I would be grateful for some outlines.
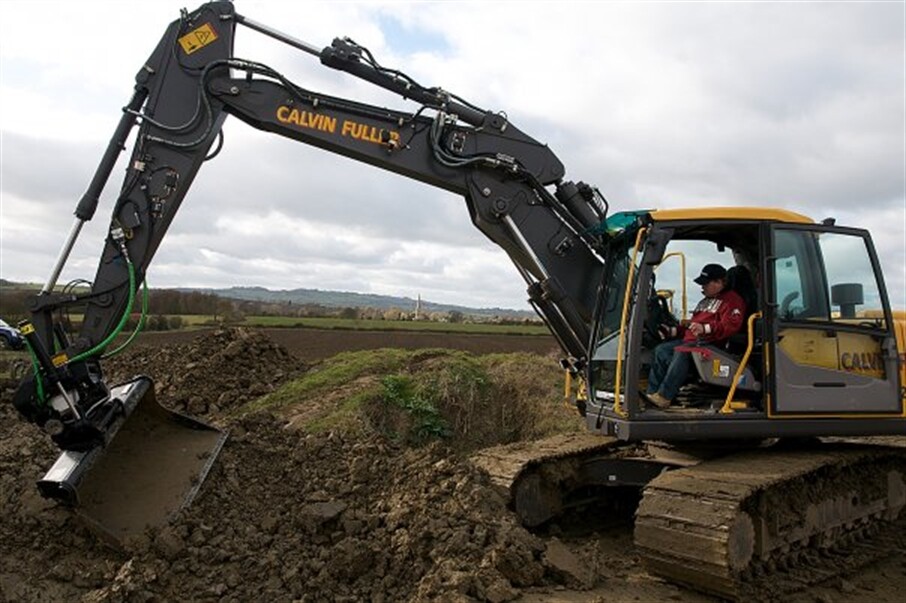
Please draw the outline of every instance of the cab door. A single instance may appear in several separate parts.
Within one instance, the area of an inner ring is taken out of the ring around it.
[[[867,231],[821,225],[809,226],[776,225],[771,228],[769,260],[766,264],[770,320],[773,337],[769,343],[773,360],[773,394],[768,402],[768,410],[771,415],[843,416],[903,413],[894,329],[886,291],[872,243]]]

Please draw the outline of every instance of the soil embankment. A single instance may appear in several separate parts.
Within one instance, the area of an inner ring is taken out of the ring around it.
[[[553,358],[524,353],[482,357],[440,350],[332,355],[341,340],[359,342],[345,349],[369,350],[382,347],[478,349],[472,351],[526,352],[522,345],[541,345],[543,355],[553,346],[521,337],[454,336],[394,333],[259,331],[230,330],[152,337],[106,365],[114,381],[142,372],[155,377],[160,401],[231,430],[230,437],[193,506],[168,527],[148,530],[118,551],[104,546],[66,510],[39,498],[33,484],[55,459],[57,451],[37,429],[20,421],[10,403],[12,385],[3,385],[0,424],[0,601],[150,602],[155,601],[563,601],[716,601],[709,597],[664,582],[645,573],[633,551],[630,516],[570,518],[535,534],[522,529],[483,473],[467,462],[467,453],[479,447],[541,436],[581,426],[557,404],[558,372]],[[788,597],[797,602],[899,601],[906,576],[906,552],[895,549],[883,563]]]

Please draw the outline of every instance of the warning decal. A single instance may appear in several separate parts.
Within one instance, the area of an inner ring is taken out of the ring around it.
[[[215,41],[218,37],[216,32],[210,23],[206,23],[185,35],[179,38],[179,42],[186,54],[190,54]]]

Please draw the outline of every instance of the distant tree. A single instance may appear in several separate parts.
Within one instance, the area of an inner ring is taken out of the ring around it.
[[[149,317],[147,324],[147,329],[153,331],[163,331],[168,330],[169,326],[168,318],[161,314],[156,314]]]
[[[397,321],[402,319],[402,313],[400,309],[396,308],[390,308],[385,310],[383,314],[384,320],[393,321]]]
[[[32,297],[36,292],[23,289],[4,289],[0,295],[0,318],[2,318],[10,324],[15,326],[16,323],[28,317],[28,299]]]
[[[318,304],[314,304],[306,303],[301,309],[299,316],[306,317],[321,317],[329,315],[327,308]]]
[[[356,308],[349,307],[345,307],[340,310],[338,314],[339,318],[346,319],[354,319],[358,318],[358,312]]]
[[[464,319],[464,315],[461,311],[455,310],[451,310],[448,314],[448,318],[449,322],[454,323],[462,323]]]
[[[154,314],[179,314],[183,310],[181,300],[182,295],[179,291],[167,289],[155,289],[150,292],[149,297],[149,311]]]
[[[257,301],[242,301],[238,303],[238,307],[241,312],[246,315],[258,315],[262,313],[262,303]]]
[[[367,320],[383,320],[383,312],[379,309],[372,307],[366,307],[364,308],[359,308],[359,318]]]
[[[226,321],[226,315],[233,311],[233,304],[229,300],[221,298],[217,298],[217,302],[214,308],[213,317],[216,322],[219,316],[222,320]]]
[[[243,322],[245,319],[245,314],[239,309],[231,305],[229,310],[226,311],[223,315],[223,322],[226,324],[235,324]]]

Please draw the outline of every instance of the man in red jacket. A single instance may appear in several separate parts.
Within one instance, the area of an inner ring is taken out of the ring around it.
[[[695,308],[690,319],[677,327],[665,328],[662,332],[665,338],[676,338],[659,344],[654,351],[654,358],[650,369],[646,397],[651,403],[660,408],[668,408],[686,379],[690,366],[690,352],[676,351],[677,346],[698,342],[719,345],[741,329],[746,310],[745,303],[738,293],[727,289],[727,272],[720,264],[706,264],[694,282],[702,286],[703,299]]]

